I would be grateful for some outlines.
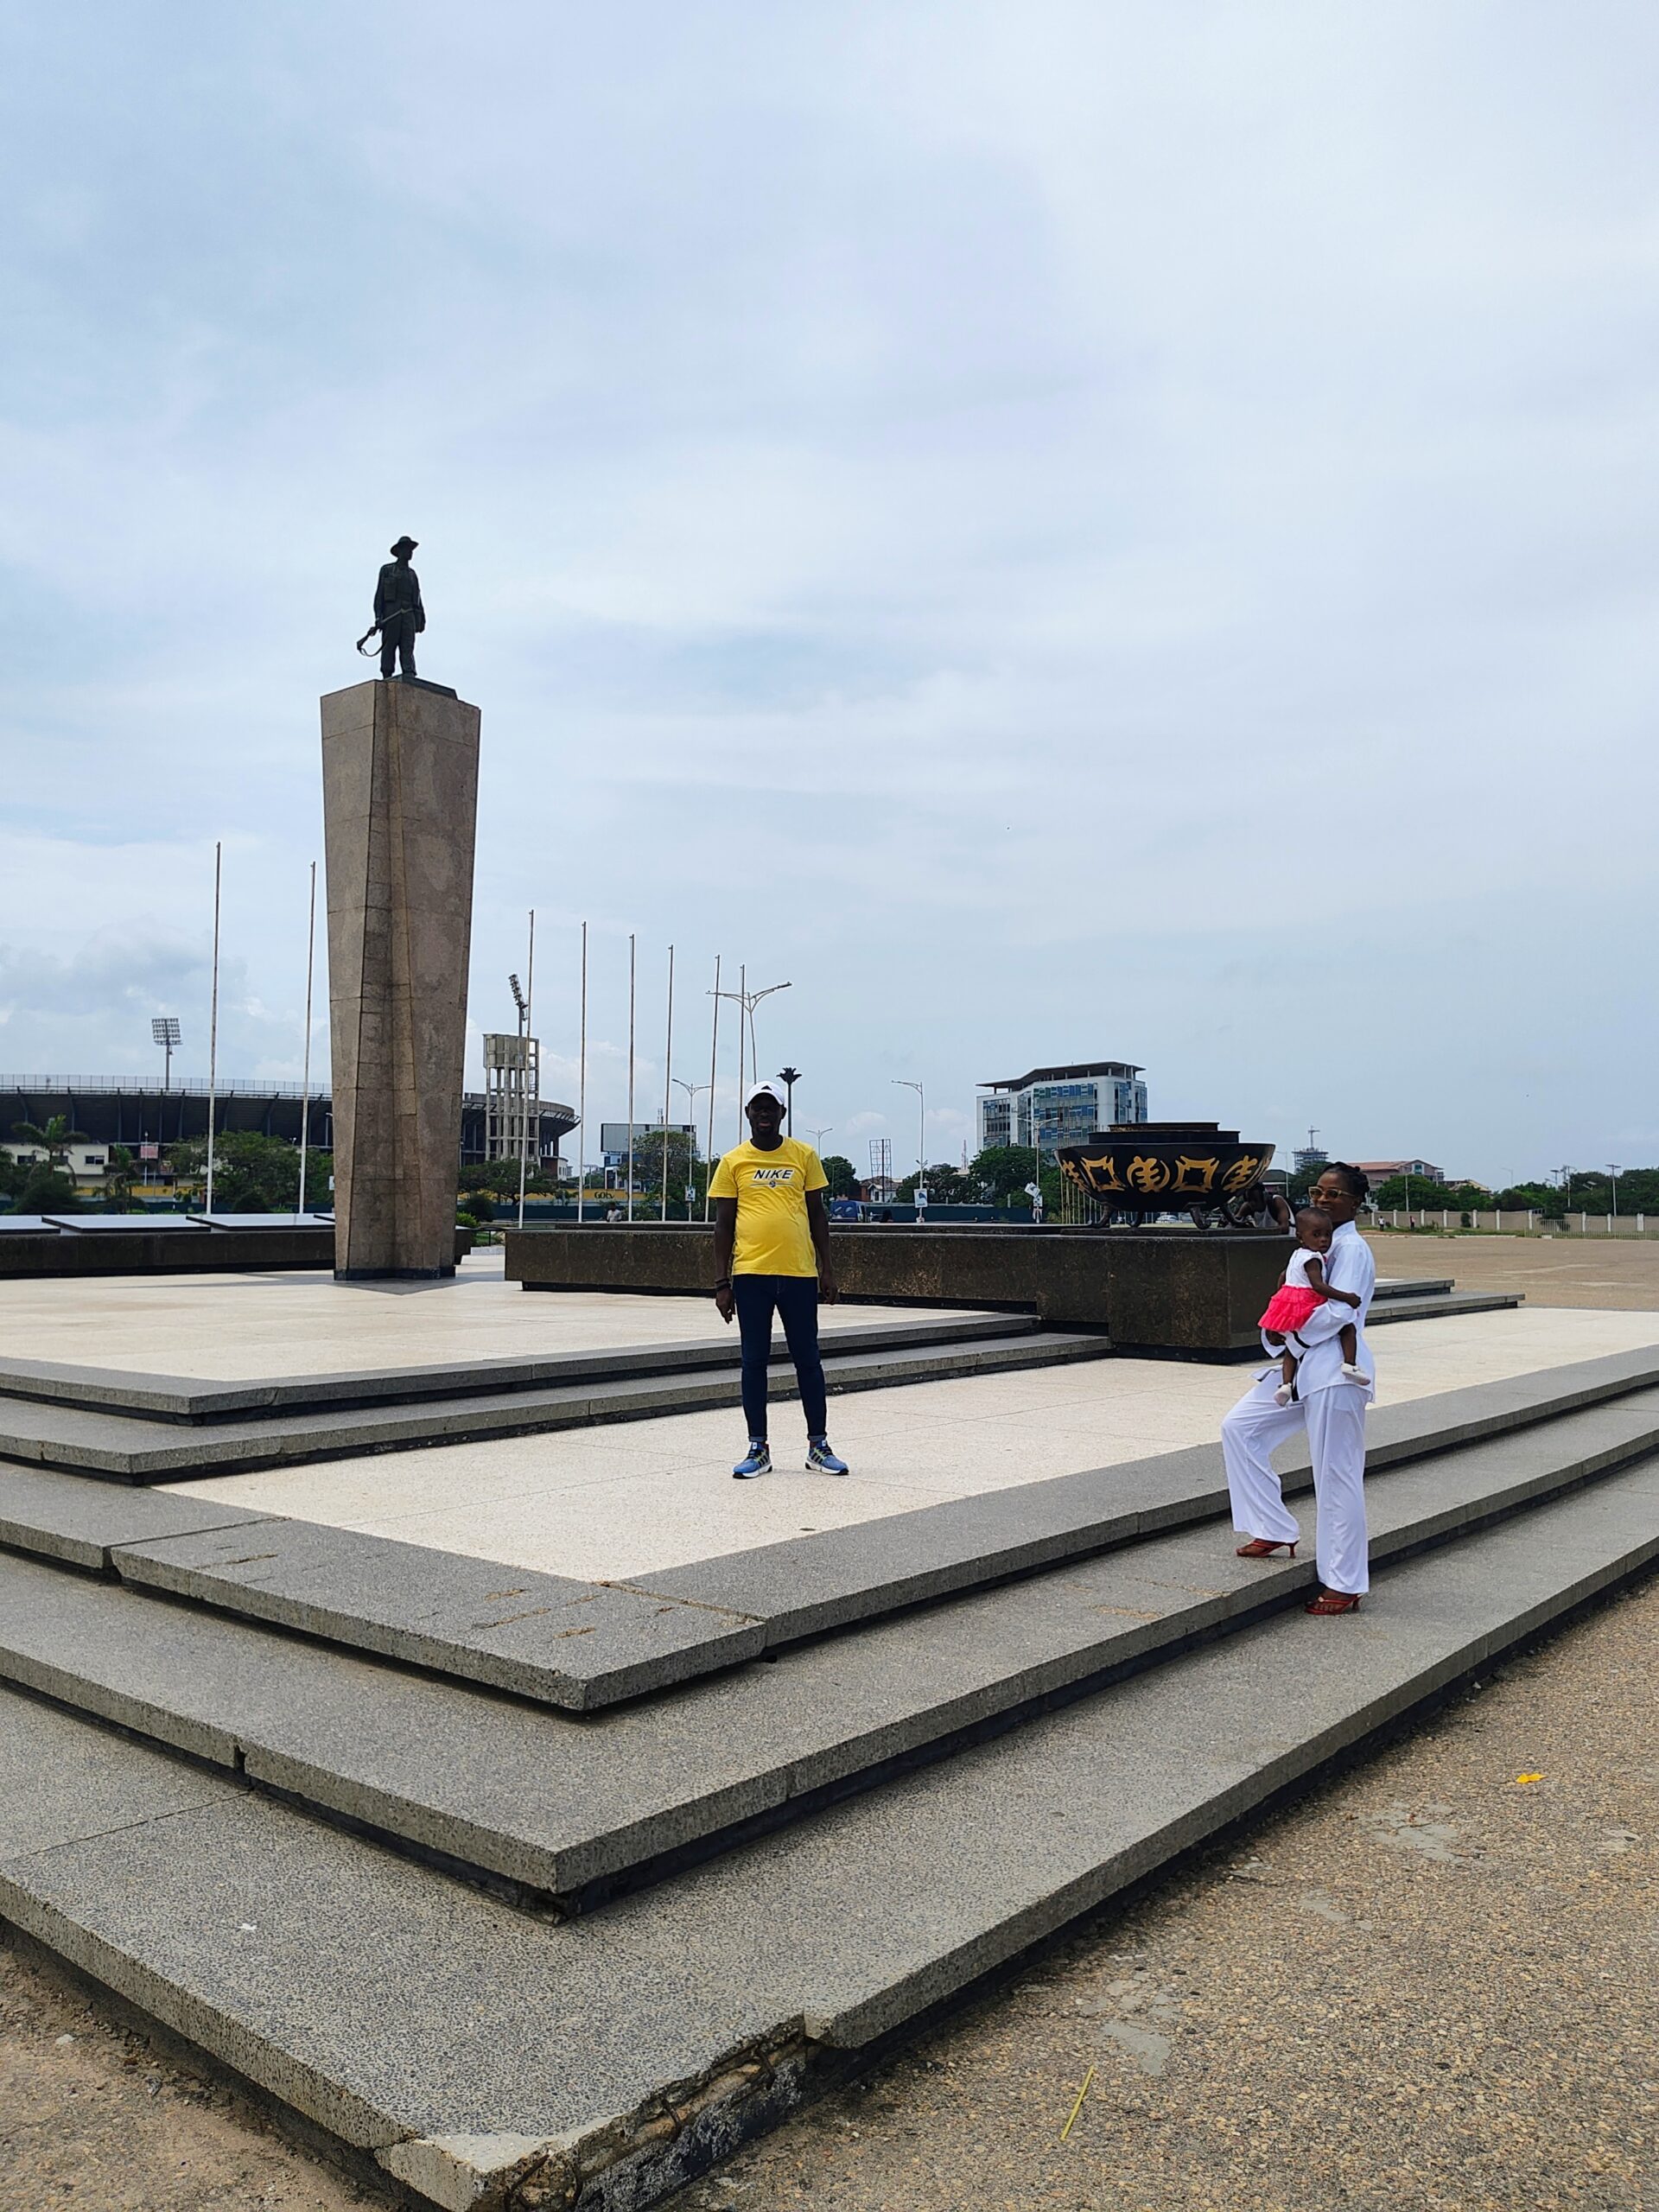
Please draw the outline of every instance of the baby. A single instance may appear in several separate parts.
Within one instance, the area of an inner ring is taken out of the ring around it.
[[[1261,1318],[1260,1326],[1271,1339],[1281,1342],[1307,1321],[1323,1301],[1334,1299],[1357,1310],[1362,1301],[1357,1294],[1331,1288],[1324,1279],[1324,1255],[1329,1250],[1333,1231],[1330,1217],[1316,1206],[1303,1206],[1294,1216],[1298,1247],[1283,1274],[1281,1286]],[[1357,1326],[1350,1321],[1338,1331],[1344,1380],[1363,1383],[1368,1379],[1357,1363]],[[1274,1395],[1277,1404],[1287,1404],[1294,1395],[1298,1360],[1287,1344],[1282,1357],[1282,1382]]]

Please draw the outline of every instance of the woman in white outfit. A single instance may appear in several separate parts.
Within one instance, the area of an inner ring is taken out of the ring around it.
[[[1222,1442],[1236,1530],[1248,1540],[1238,1547],[1239,1557],[1266,1559],[1283,1548],[1294,1554],[1300,1529],[1286,1506],[1270,1454],[1276,1446],[1305,1427],[1309,1440],[1317,1507],[1317,1562],[1321,1588],[1306,1610],[1319,1616],[1354,1611],[1370,1586],[1363,1493],[1365,1409],[1374,1393],[1375,1367],[1364,1333],[1375,1283],[1375,1259],[1354,1224],[1358,1207],[1370,1191],[1366,1176],[1347,1163],[1333,1163],[1323,1171],[1310,1198],[1334,1224],[1324,1277],[1332,1288],[1357,1294],[1357,1308],[1333,1301],[1322,1306],[1287,1341],[1299,1360],[1294,1397],[1282,1407],[1274,1401],[1281,1377],[1277,1363],[1267,1370],[1222,1421]],[[1357,1327],[1357,1363],[1363,1380],[1344,1376],[1339,1332],[1350,1320]]]

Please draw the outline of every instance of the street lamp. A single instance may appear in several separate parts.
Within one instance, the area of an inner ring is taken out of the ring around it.
[[[170,1065],[171,1052],[181,1043],[181,1027],[179,1020],[175,1017],[152,1017],[152,1038],[156,1044],[163,1047],[166,1055],[164,1071],[164,1091],[170,1089]]]
[[[1621,1165],[1609,1163],[1609,1172],[1611,1181],[1611,1220],[1616,1224],[1618,1217],[1617,1197],[1617,1178],[1621,1170]]]
[[[688,1127],[690,1131],[688,1152],[688,1188],[695,1189],[696,1115],[696,1097],[703,1091],[714,1090],[712,1084],[696,1084],[684,1078],[675,1077],[672,1082],[687,1093]],[[688,1197],[688,1219],[690,1200]]]
[[[792,1137],[792,1090],[795,1083],[800,1079],[803,1072],[791,1065],[786,1065],[785,1068],[779,1071],[779,1079],[785,1083],[786,1092],[786,1113],[787,1132]]]
[[[740,988],[736,991],[721,991],[717,986],[709,995],[718,999],[734,999],[740,1005],[739,1135],[741,1138],[744,1084],[742,1077],[746,1027],[749,1053],[750,1081],[755,1080],[758,1069],[758,1047],[755,1041],[753,1010],[765,997],[793,986],[787,981],[756,990],[747,989],[745,967],[740,967]]]
[[[832,1132],[833,1125],[825,1125],[810,1130],[814,1139],[814,1148],[822,1160],[822,1141],[823,1136]]]
[[[912,1088],[918,1092],[919,1103],[918,1148],[918,1182],[925,1182],[925,1087],[920,1080],[894,1078],[891,1081],[898,1087]]]

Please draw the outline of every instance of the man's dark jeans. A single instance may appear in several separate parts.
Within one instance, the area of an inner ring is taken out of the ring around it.
[[[732,1285],[742,1346],[742,1400],[751,1439],[760,1440],[767,1436],[767,1371],[774,1307],[781,1318],[788,1349],[794,1363],[809,1438],[826,1433],[826,1389],[817,1338],[818,1286],[817,1277],[737,1274]]]

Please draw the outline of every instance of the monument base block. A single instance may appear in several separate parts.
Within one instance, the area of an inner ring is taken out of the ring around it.
[[[453,1274],[480,720],[478,709],[426,683],[380,680],[326,696],[321,702],[334,1128],[335,1276],[344,1281],[434,1280]]]
[[[1014,1227],[916,1229],[896,1225],[835,1228],[832,1244],[839,1287],[849,1299],[1033,1312],[1052,1326],[1106,1331],[1120,1349],[1212,1361],[1262,1356],[1256,1326],[1293,1248],[1282,1234]],[[531,1288],[696,1294],[713,1290],[713,1235],[701,1225],[596,1224],[507,1231],[506,1278]]]

